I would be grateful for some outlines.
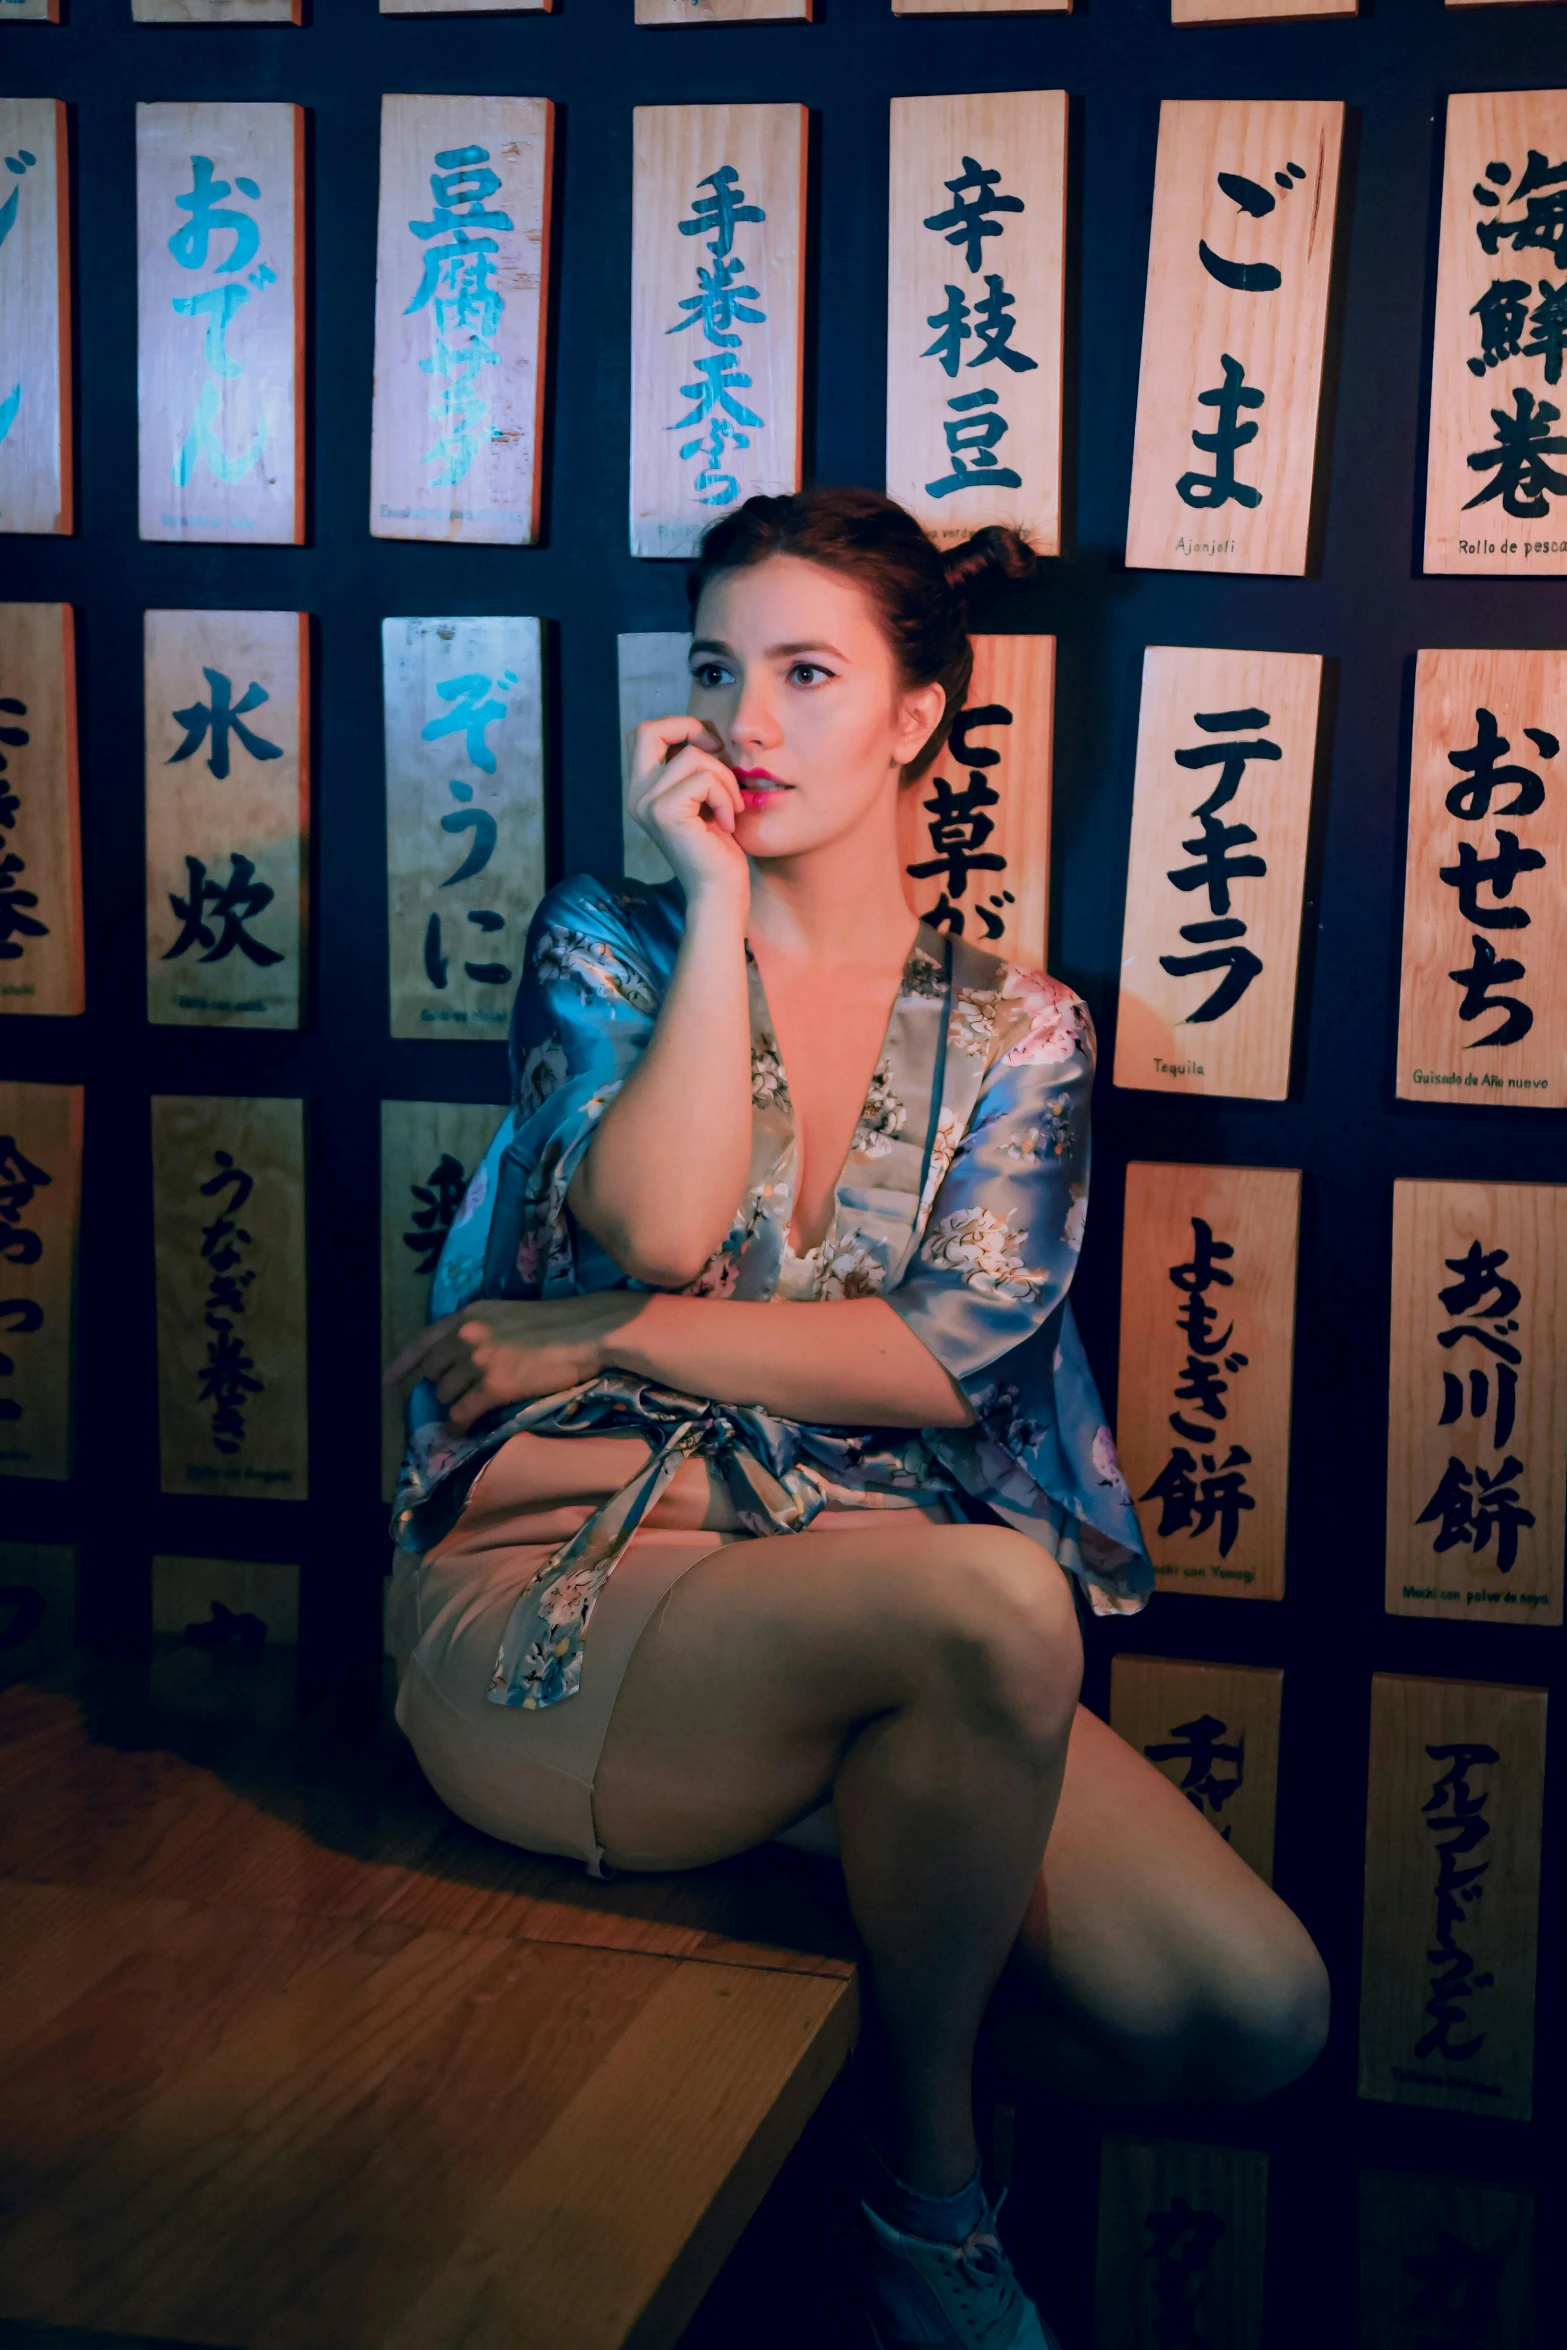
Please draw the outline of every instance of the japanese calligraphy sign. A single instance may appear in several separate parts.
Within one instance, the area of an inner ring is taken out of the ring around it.
[[[1171,20],[1173,25],[1289,20],[1338,16],[1355,16],[1359,9],[1359,0],[1171,0]]]
[[[1492,1623],[1561,1624],[1564,1543],[1567,1539],[1567,1185],[1403,1181],[1395,1185],[1385,1603],[1391,1614],[1460,1616]]]
[[[631,550],[636,555],[684,558],[716,517],[754,493],[791,494],[800,481],[806,115],[803,105],[638,107],[634,112]]]
[[[1060,552],[1062,357],[1068,100],[1064,90],[894,99],[891,107],[886,478],[888,493],[910,510],[938,545],[950,546],[990,523],[1016,527],[1044,554]]]
[[[162,1491],[297,1500],[307,1497],[306,1328],[306,1244],[304,1190],[304,1105],[300,1100],[154,1096],[152,1126]]]
[[[5,0],[0,9],[0,22],[8,23],[29,22],[44,22],[52,25],[60,22],[60,0]]]
[[[544,889],[544,852],[541,624],[534,618],[499,617],[470,619],[402,618],[383,622],[387,808],[391,1033],[395,1036],[505,1037],[529,919]]]
[[[635,0],[635,21],[638,25],[655,26],[786,19],[808,21],[813,14],[813,0]]]
[[[551,12],[556,0],[379,0],[379,13],[418,15],[426,14]]]
[[[371,482],[371,533],[383,537],[456,543],[529,544],[537,537],[541,486],[539,443],[544,391],[544,338],[554,115],[549,100],[508,97],[390,96],[383,97]]]
[[[1113,1730],[1157,1767],[1265,1882],[1272,1882],[1282,1674],[1276,1670],[1148,1657],[1122,1652],[1112,1662],[1110,1723]]]
[[[246,544],[303,542],[303,437],[298,406],[303,367],[302,252],[303,112],[285,103],[178,103],[137,106],[140,501],[142,539]]]
[[[1072,0],[892,0],[892,13],[907,15],[944,15],[978,13],[1043,13],[1070,12]]]
[[[1162,2350],[1180,2343],[1222,2346],[1222,2350],[1261,2350],[1268,2170],[1267,2155],[1249,2149],[1107,2135],[1103,2143],[1094,2305],[1096,2350]]]
[[[671,878],[671,867],[642,826],[625,810],[625,795],[629,788],[637,727],[649,719],[685,712],[690,692],[688,631],[624,633],[617,638],[619,709],[622,748],[623,834],[623,872],[629,877],[660,885]]]
[[[1118,1445],[1160,1588],[1248,1598],[1283,1596],[1300,1177],[1294,1170],[1132,1162],[1127,1170],[1123,1250]]]
[[[72,1474],[74,1311],[81,1174],[83,1096],[81,1087],[0,1082],[0,1475],[63,1481]]]
[[[426,1321],[430,1284],[447,1232],[475,1170],[502,1122],[503,1111],[489,1105],[388,1101],[381,1104],[381,1333],[383,1360],[388,1360],[415,1337]],[[404,1414],[401,1394],[383,1391],[382,1496],[391,1500],[404,1447]]]
[[[298,25],[302,22],[302,0],[132,0],[132,14],[134,22],[168,24],[255,24],[268,23]]]
[[[1155,647],[1145,651],[1113,1080],[1121,1087],[1282,1100],[1288,1091],[1322,665],[1319,655]]]
[[[268,1646],[298,1646],[299,1568],[294,1564],[161,1555],[152,1560],[152,1628],[155,1634],[176,1639],[209,1655],[251,1659]]]
[[[1456,2350],[1531,2350],[1534,2343],[1534,2197],[1529,2188],[1432,2175],[1362,2172],[1359,2184],[1359,2268],[1360,2340],[1367,2350],[1430,2350],[1445,2340]]]
[[[1544,1690],[1378,1674],[1373,1678],[1358,2093],[1373,2100],[1527,2120],[1531,2110],[1537,1920],[1546,1706]]]
[[[64,103],[53,99],[0,98],[0,306],[5,320],[5,347],[0,357],[0,533],[67,534],[73,529],[68,178]]]
[[[303,918],[309,791],[307,747],[308,618],[293,612],[163,611],[145,615],[145,748],[148,1017],[153,1023],[291,1029],[300,1026],[303,979]]]
[[[1416,669],[1396,1090],[1400,1098],[1560,1108],[1567,1102],[1567,713],[1567,652],[1422,651]]]
[[[1300,575],[1306,571],[1344,110],[1341,102],[1166,100],[1161,111],[1126,559],[1129,566]]]
[[[0,1685],[44,1671],[65,1657],[75,1644],[78,1553],[76,1545],[0,1542]]]
[[[84,993],[73,611],[60,604],[0,604],[0,981],[0,1013],[71,1015],[84,1010]]]

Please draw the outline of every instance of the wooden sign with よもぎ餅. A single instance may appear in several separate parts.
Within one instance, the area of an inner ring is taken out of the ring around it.
[[[504,1118],[500,1108],[483,1104],[386,1101],[381,1104],[381,1336],[383,1360],[391,1360],[425,1325],[431,1283],[447,1234],[473,1176]],[[404,1447],[404,1417],[402,1393],[383,1389],[382,1497],[391,1500]]]
[[[72,1016],[84,1010],[84,985],[78,792],[74,614],[69,604],[0,604],[0,949],[0,1012]]]
[[[84,1097],[80,1087],[27,1083],[0,1083],[0,1408],[0,1475],[62,1480],[72,1474],[74,1317]]]
[[[73,529],[69,212],[65,105],[56,99],[11,97],[0,99],[0,309],[5,321],[4,349],[0,354],[0,533],[66,534]],[[15,13],[0,5],[0,20]]]
[[[1247,2148],[1108,2135],[1102,2146],[1095,2290],[1095,2350],[1159,2350],[1172,2339],[1168,2314],[1178,2311],[1187,2342],[1222,2345],[1224,2350],[1261,2350],[1269,2157]]]
[[[1112,1662],[1110,1723],[1115,1733],[1156,1766],[1264,1881],[1271,1883],[1283,1673],[1267,1668],[1199,1663],[1122,1652]]]

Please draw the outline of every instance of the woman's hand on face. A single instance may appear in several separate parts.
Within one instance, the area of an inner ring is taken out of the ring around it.
[[[411,1377],[432,1381],[450,1426],[463,1431],[491,1410],[563,1391],[596,1377],[605,1367],[602,1341],[646,1304],[642,1294],[612,1291],[589,1296],[538,1302],[482,1300],[431,1325],[387,1366],[384,1384],[395,1385]]]
[[[749,867],[734,834],[735,822],[743,807],[741,788],[732,772],[716,754],[720,739],[704,720],[690,715],[649,720],[638,727],[628,798],[629,810],[662,850],[685,891],[688,904],[702,896],[738,894],[748,903]]]

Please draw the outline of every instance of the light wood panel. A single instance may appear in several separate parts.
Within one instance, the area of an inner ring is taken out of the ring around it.
[[[477,1166],[503,1120],[502,1108],[484,1105],[385,1100],[381,1106],[381,1337],[383,1362],[416,1337],[426,1320],[430,1285],[442,1243]],[[392,1499],[404,1448],[404,1399],[394,1391],[382,1391],[382,1497]]]
[[[1351,16],[1358,14],[1358,0],[1171,0],[1171,20],[1174,25],[1283,21]]]
[[[65,1480],[73,1468],[74,1332],[84,1095],[78,1086],[0,1082],[0,1475]]]
[[[1341,102],[1164,100],[1161,110],[1126,557],[1129,566],[1208,572],[1304,574],[1307,564],[1344,109]]]
[[[1073,0],[891,0],[892,12],[897,15],[942,15],[984,13],[1028,14],[1070,12]]]
[[[297,26],[302,22],[302,0],[132,0],[132,14],[134,22],[181,25],[210,24],[287,24]]]
[[[1417,656],[1395,1090],[1401,1098],[1560,1109],[1567,1100],[1567,760],[1567,652],[1428,650]]]
[[[813,15],[813,0],[635,0],[635,22],[642,26],[661,26],[718,22],[747,22],[789,19],[808,22]]]
[[[688,660],[690,636],[686,631],[624,633],[617,637],[618,703],[622,750],[622,823],[623,869],[626,876],[658,885],[672,878],[670,865],[642,827],[631,818],[625,804],[630,781],[637,728],[648,719],[686,711],[691,685]]]
[[[144,679],[148,1019],[156,1024],[295,1029],[301,1025],[305,959],[304,921],[309,809],[307,616],[301,613],[162,610],[145,614]]]
[[[183,1638],[196,1647],[250,1657],[266,1645],[297,1646],[300,1572],[296,1564],[159,1555],[152,1560],[152,1628],[155,1633]]]
[[[1014,526],[1043,554],[1059,553],[1065,223],[1068,117],[1066,91],[893,98],[890,147],[886,487],[940,546],[952,546],[987,524]]]
[[[0,308],[5,320],[5,349],[0,361],[0,533],[68,534],[73,528],[68,146],[64,102],[55,99],[0,97]],[[40,8],[35,20],[58,21]],[[18,12],[0,8],[14,23]]]
[[[7,0],[4,8],[0,10],[0,22],[10,23],[27,22],[44,22],[52,25],[60,22],[60,0]]]
[[[1535,1971],[1546,1706],[1544,1690],[1378,1674],[1373,1678],[1358,2090],[1367,2099],[1527,2121],[1532,2101]]]
[[[391,1034],[408,1037],[496,1038],[506,1033],[529,921],[544,888],[544,852],[541,622],[535,619],[506,616],[474,619],[400,618],[382,622],[386,756]]]
[[[138,371],[140,536],[147,540],[251,544],[304,542],[303,435],[299,406],[303,369],[303,109],[287,104],[182,102],[137,105]]]
[[[530,544],[538,536],[554,110],[546,98],[387,95],[382,102],[370,524],[372,536],[462,544]]]
[[[307,1498],[304,1104],[297,1099],[164,1096],[151,1101],[162,1491],[298,1500]]]
[[[1279,1670],[1141,1656],[1123,1652],[1112,1661],[1110,1722],[1112,1729],[1160,1770],[1264,1881],[1271,1885],[1283,1674]]]
[[[48,1669],[68,1656],[75,1644],[78,1547],[73,1544],[0,1542],[0,1684]],[[7,1973],[7,2005],[11,1997],[11,1979]]]
[[[751,494],[792,493],[800,482],[806,115],[800,104],[749,106],[665,106],[634,109],[632,396],[630,543],[632,554],[682,558],[691,554],[706,527]]]
[[[380,13],[411,15],[475,13],[550,13],[556,0],[379,0]]]
[[[74,614],[69,604],[0,604],[0,814],[0,1012],[74,1016],[85,1006],[81,883]]]
[[[1283,1596],[1300,1180],[1294,1170],[1136,1163],[1128,1166],[1123,1247],[1118,1445],[1160,1589],[1250,1598]]]
[[[1113,1081],[1124,1088],[1282,1100],[1288,1092],[1322,669],[1317,655],[1149,646],[1144,656]]]
[[[1446,2340],[1462,2346],[1464,2332],[1485,2350],[1534,2350],[1534,2198],[1530,2188],[1433,2175],[1364,2171],[1359,2182],[1359,2297],[1361,2350],[1421,2350]]]
[[[1268,2171],[1267,2154],[1247,2149],[1109,2135],[1102,2144],[1095,2303],[1096,2350],[1164,2350],[1173,2341],[1201,2342],[1209,2350],[1261,2350]]]

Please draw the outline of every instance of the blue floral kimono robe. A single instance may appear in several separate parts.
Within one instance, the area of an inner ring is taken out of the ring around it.
[[[966,1392],[976,1424],[918,1432],[795,1424],[758,1407],[712,1404],[615,1371],[560,1394],[497,1410],[463,1434],[448,1428],[429,1384],[416,1388],[393,1529],[403,1547],[422,1552],[453,1525],[478,1466],[515,1432],[639,1434],[653,1447],[649,1464],[543,1564],[512,1610],[489,1694],[500,1705],[546,1706],[575,1693],[591,1606],[642,1518],[684,1460],[701,1451],[727,1482],[742,1526],[759,1534],[803,1529],[818,1510],[943,1497],[960,1518],[971,1496],[1038,1541],[1084,1583],[1097,1613],[1138,1611],[1153,1585],[1146,1551],[1066,1297],[1084,1234],[1093,1040],[1087,1010],[1065,985],[920,926],[820,1248],[801,1260],[788,1247],[797,1165],[791,1101],[758,970],[750,964],[753,1134],[749,1179],[728,1236],[687,1294],[732,1299],[884,1297]],[[447,1237],[429,1300],[432,1320],[484,1297],[540,1299],[635,1285],[568,1212],[565,1193],[603,1113],[649,1040],[681,939],[684,911],[680,889],[578,877],[550,891],[534,917],[511,1029],[514,1106],[479,1167]]]

